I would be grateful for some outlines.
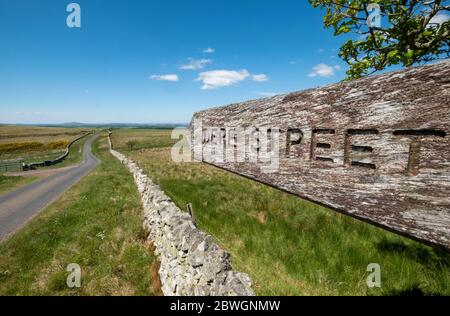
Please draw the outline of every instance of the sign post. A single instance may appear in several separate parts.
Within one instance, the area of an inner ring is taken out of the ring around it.
[[[311,90],[241,103],[199,112],[194,115],[191,125],[194,158],[324,205],[343,213],[428,244],[450,251],[450,60],[435,64],[349,81]]]

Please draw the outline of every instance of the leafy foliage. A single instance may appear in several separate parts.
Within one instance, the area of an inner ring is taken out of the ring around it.
[[[450,20],[446,12],[450,11],[449,0],[309,0],[312,6],[327,10],[324,19],[325,28],[333,28],[336,36],[352,32],[356,32],[359,36],[357,40],[350,39],[342,46],[339,55],[349,64],[350,68],[347,73],[349,79],[361,77],[384,69],[389,66],[399,64],[407,66],[443,58],[448,58],[450,54]]]

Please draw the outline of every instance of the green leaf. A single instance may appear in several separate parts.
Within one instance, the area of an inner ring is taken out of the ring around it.
[[[363,32],[369,32],[368,26],[363,22],[367,15],[365,9],[369,3],[378,3],[381,7],[382,21],[381,30],[372,30],[371,34],[365,38],[354,41],[349,40],[341,48],[339,56],[351,66],[347,74],[349,78],[356,78],[366,75],[374,70],[380,71],[390,66],[399,64],[409,66],[421,62],[437,59],[450,54],[450,49],[448,45],[448,37],[441,36],[450,26],[449,22],[444,23],[439,33],[436,28],[424,26],[424,20],[430,17],[419,13],[424,1],[373,0],[308,0],[315,7],[327,12],[324,20],[325,28],[333,28],[335,36],[349,33],[354,29],[358,29]],[[360,60],[360,62],[349,62],[354,60]],[[344,5],[349,8],[342,7]]]

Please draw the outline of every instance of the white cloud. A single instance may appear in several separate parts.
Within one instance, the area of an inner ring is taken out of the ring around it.
[[[428,25],[429,26],[433,26],[440,25],[450,20],[450,16],[444,13],[439,13],[433,17],[430,21]]]
[[[258,92],[259,95],[266,97],[272,97],[280,94],[281,93],[271,92]]]
[[[163,75],[153,75],[149,78],[153,80],[163,81],[178,82],[179,80],[179,79],[178,75],[174,74],[167,74]]]
[[[213,61],[210,59],[201,59],[197,60],[190,58],[189,57],[189,62],[186,64],[180,66],[180,69],[185,70],[199,70],[204,68],[205,66],[206,65],[211,63]]]
[[[214,49],[210,47],[209,47],[205,49],[204,48],[203,53],[206,53],[211,54],[215,52],[215,49]]]
[[[263,74],[258,74],[256,75],[252,75],[252,80],[258,82],[264,82],[269,81],[269,77],[267,75]]]
[[[317,76],[324,77],[330,77],[334,75],[334,68],[326,64],[322,63],[317,65],[312,68],[312,72],[307,76],[311,77],[315,77]]]
[[[338,71],[342,70],[340,69],[342,68],[338,65],[335,65],[334,68]]]
[[[236,84],[248,78],[251,74],[246,70],[244,69],[239,71],[229,70],[217,70],[205,72],[200,73],[196,81],[202,81],[203,83],[202,90],[208,90],[217,89],[222,87],[231,86]]]

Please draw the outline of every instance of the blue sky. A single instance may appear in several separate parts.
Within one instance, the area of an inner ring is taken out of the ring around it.
[[[81,7],[81,28],[68,28],[66,7],[71,1],[55,0],[29,1],[17,0],[0,0],[0,123],[57,123],[74,121],[92,123],[130,122],[141,123],[182,123],[189,122],[193,112],[210,107],[257,98],[273,94],[306,89],[340,81],[345,77],[346,66],[337,56],[339,48],[345,39],[334,37],[331,30],[324,30],[322,22],[323,12],[312,8],[306,0],[171,0],[149,1],[129,0],[125,1],[83,0],[76,1]]]

